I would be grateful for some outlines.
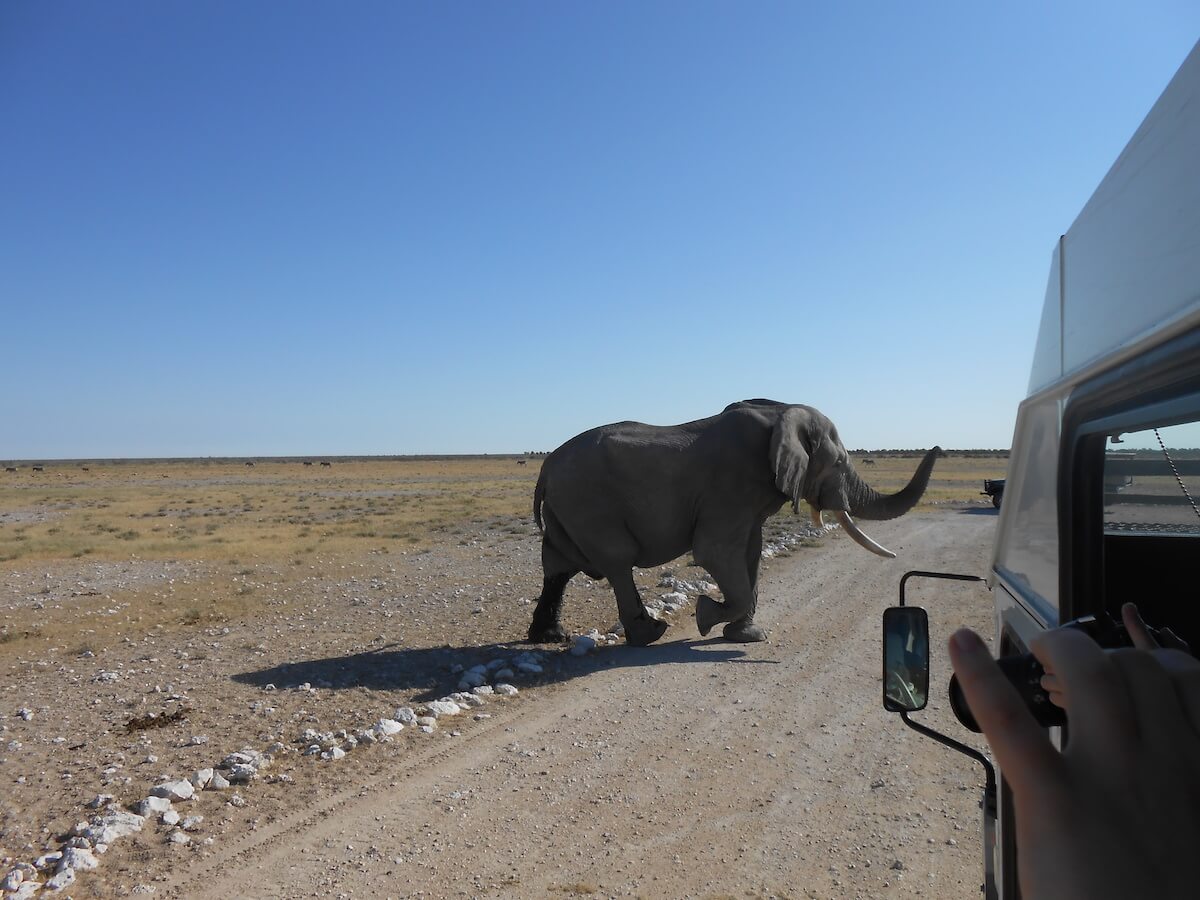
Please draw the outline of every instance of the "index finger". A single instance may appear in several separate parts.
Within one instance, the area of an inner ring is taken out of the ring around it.
[[[992,748],[996,760],[1016,794],[1037,790],[1057,773],[1061,758],[1016,691],[998,667],[980,638],[969,629],[959,629],[949,640],[949,652],[952,664],[970,709]]]

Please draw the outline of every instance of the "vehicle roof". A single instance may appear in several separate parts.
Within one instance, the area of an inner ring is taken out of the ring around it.
[[[1031,396],[1065,380],[1074,381],[1121,361],[1200,324],[1200,42],[1194,48],[1055,249],[1029,385]]]

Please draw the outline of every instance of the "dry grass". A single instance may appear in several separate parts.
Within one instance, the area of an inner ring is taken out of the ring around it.
[[[484,553],[504,554],[513,541],[537,541],[530,508],[540,461],[518,466],[512,457],[442,459],[346,460],[327,468],[290,461],[258,461],[253,468],[229,461],[188,461],[91,463],[86,473],[77,466],[48,464],[44,473],[6,473],[0,480],[0,583],[9,582],[8,609],[0,611],[0,656],[54,643],[65,648],[100,646],[132,634],[206,628],[247,619],[278,603],[288,586],[365,563],[365,571],[434,546],[479,543]],[[91,567],[116,564],[185,565],[192,574],[177,581],[129,582],[74,606],[58,597],[56,609],[75,609],[67,616],[27,602],[31,573],[61,573],[68,584]],[[979,495],[983,477],[1003,477],[1005,460],[950,457],[939,461],[922,505],[985,501]],[[862,476],[881,491],[892,491],[906,484],[918,459],[880,456],[870,465],[857,453],[852,457]],[[787,505],[767,526],[767,539],[789,531],[792,513]]]

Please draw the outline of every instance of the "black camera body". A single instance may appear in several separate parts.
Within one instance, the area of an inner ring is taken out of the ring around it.
[[[1062,726],[1066,721],[1065,711],[1051,702],[1047,693],[1039,683],[1045,672],[1043,666],[1031,653],[998,658],[997,664],[1021,696],[1039,724],[1045,727]],[[1134,646],[1125,627],[1102,612],[1098,615],[1086,615],[1065,623],[1059,627],[1080,630],[1091,637],[1101,648],[1110,649]],[[949,688],[950,702],[955,715],[963,726],[976,733],[981,731],[971,712],[955,675],[951,677]],[[1153,637],[1157,637],[1154,629],[1148,628]]]

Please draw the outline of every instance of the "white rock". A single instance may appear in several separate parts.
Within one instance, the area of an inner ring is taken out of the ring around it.
[[[187,831],[191,831],[200,825],[204,821],[204,816],[200,815],[193,815],[182,820],[181,827],[182,828]]]
[[[438,699],[440,700],[431,701],[428,705],[429,714],[435,718],[439,718],[443,716],[451,716],[456,715],[462,712],[462,708],[454,701],[446,699]]]
[[[485,667],[487,671],[494,672],[500,669],[505,668],[508,664],[508,660],[501,658],[495,658],[488,662]]]
[[[486,671],[470,670],[464,674],[459,683],[459,690],[466,691],[486,683],[487,679]]]
[[[584,656],[596,647],[596,641],[592,638],[586,635],[576,635],[572,640],[570,651],[571,654],[577,656]]]
[[[207,787],[210,783],[215,773],[214,768],[204,768],[198,770],[191,775],[188,779],[195,789],[201,790]]]
[[[102,794],[98,795],[86,804],[88,808],[97,809],[110,803],[115,799],[113,795],[109,794]]]
[[[151,816],[158,812],[165,812],[170,809],[170,800],[165,797],[147,797],[138,804],[138,816]]]
[[[46,890],[54,892],[64,889],[74,883],[76,878],[74,869],[67,868],[60,871],[45,882],[44,887]]]
[[[226,776],[230,783],[246,783],[259,776],[259,770],[255,766],[245,763],[238,763],[230,767]]]
[[[451,699],[462,707],[467,708],[474,708],[485,705],[486,701],[482,696],[468,692],[460,692],[451,696]]]
[[[162,823],[169,826],[173,826],[179,823],[181,819],[180,814],[175,809],[170,809],[162,814],[161,819]]]
[[[437,720],[431,716],[422,716],[417,719],[416,723],[424,733],[432,733],[437,727]]]
[[[502,696],[514,696],[519,693],[518,689],[513,685],[505,683],[501,683],[494,686],[495,693]]]
[[[328,751],[323,752],[321,755],[322,759],[331,760],[340,760],[346,756],[346,752],[336,745]]]
[[[189,835],[180,830],[176,830],[169,835],[168,840],[172,843],[182,845],[190,843],[191,839]]]
[[[230,782],[219,772],[215,772],[206,788],[210,790],[224,790],[230,788]]]
[[[20,869],[13,868],[0,883],[0,890],[9,891],[16,891],[24,880],[24,872]]]
[[[64,852],[59,864],[59,872],[69,869],[86,871],[99,867],[99,862],[90,849],[86,849],[74,847],[68,847]]]
[[[482,685],[473,689],[472,693],[481,697],[485,697],[494,693],[494,689],[489,685]]]
[[[264,754],[247,748],[240,751],[228,754],[221,762],[219,767],[223,769],[229,769],[239,765],[249,765],[259,769],[267,764],[268,760]]]
[[[152,796],[163,797],[173,800],[185,801],[191,798],[195,792],[193,785],[186,780],[164,782],[151,789]]]
[[[144,827],[145,817],[141,815],[136,815],[120,808],[110,810],[101,816],[94,818],[92,823],[82,832],[82,836],[87,838],[97,845],[103,844],[107,845],[120,838],[138,832]]]
[[[515,673],[513,669],[508,667],[506,667],[499,670],[494,673],[494,678],[503,681],[503,680],[515,677]]]
[[[27,881],[18,886],[9,896],[6,900],[31,900],[43,886],[41,882]]]
[[[229,798],[228,804],[237,808],[245,807],[247,804],[246,800],[236,793]]]
[[[35,860],[34,865],[39,870],[48,868],[53,865],[56,865],[63,855],[61,851],[54,851],[42,855]]]
[[[402,707],[397,709],[394,718],[401,723],[408,725],[412,725],[417,723],[417,716],[414,710],[410,707]]]
[[[389,737],[402,731],[404,726],[399,722],[392,719],[382,718],[374,727],[376,732],[385,737]]]

